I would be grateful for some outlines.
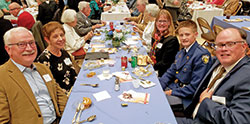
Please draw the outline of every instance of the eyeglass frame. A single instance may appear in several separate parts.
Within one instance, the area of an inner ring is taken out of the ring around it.
[[[9,11],[13,11],[17,9],[20,9],[18,8],[12,8],[14,9],[9,9]]]
[[[243,40],[241,41],[232,41],[225,43],[221,44],[223,43],[215,44],[217,43],[212,44],[212,46],[215,50],[222,49],[224,45],[226,48],[231,48],[237,44],[238,43],[245,43],[245,41]],[[217,46],[220,44],[220,47]]]
[[[163,22],[163,24],[168,22],[168,20],[157,20],[157,24],[158,23],[162,24]]]
[[[36,41],[30,41],[28,42],[22,42],[16,43],[8,44],[8,46],[17,45],[19,49],[25,49],[27,47],[28,43],[31,48],[35,48],[36,46]],[[24,46],[21,46],[22,45]]]

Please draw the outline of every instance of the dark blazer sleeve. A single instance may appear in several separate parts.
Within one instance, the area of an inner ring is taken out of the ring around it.
[[[77,34],[82,37],[83,36],[85,35],[92,30],[92,25],[91,24],[87,24],[86,21],[86,19],[82,17],[84,16],[80,15],[82,14],[78,12],[76,16],[78,21],[77,20],[77,24],[74,28]]]
[[[44,11],[42,5],[42,4],[38,6],[38,14],[36,19],[41,21],[42,19],[43,16],[44,18]]]
[[[173,80],[177,77],[175,77],[176,68],[176,64],[171,64],[170,68],[168,69],[167,70],[162,76],[159,80],[161,85],[164,91],[166,88],[171,82]],[[179,52],[178,52],[176,56],[178,56]]]
[[[99,20],[91,19],[91,23],[92,25],[99,24],[102,22]]]
[[[192,97],[195,92],[201,81],[205,75],[207,71],[208,71],[212,64],[211,57],[210,58],[210,53],[207,52],[196,55],[196,56],[193,62],[193,66],[192,71],[191,80],[189,84],[182,88],[176,88],[176,89],[172,91],[172,95],[177,96],[184,98],[188,97]],[[204,55],[208,55],[209,56],[209,60],[208,63],[205,64],[202,60],[202,56]],[[194,51],[197,52],[199,51]],[[193,53],[196,54],[198,53]]]

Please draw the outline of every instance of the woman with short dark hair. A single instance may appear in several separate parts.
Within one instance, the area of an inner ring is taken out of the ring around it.
[[[69,92],[74,83],[76,79],[77,75],[76,71],[74,67],[74,62],[71,58],[69,54],[63,49],[65,45],[66,40],[65,35],[65,31],[63,27],[60,23],[53,21],[55,22],[50,22],[44,25],[42,30],[44,37],[44,38],[48,44],[48,46],[38,58],[38,62],[42,63],[49,67],[57,83],[59,83],[60,87],[65,90],[66,93]]]

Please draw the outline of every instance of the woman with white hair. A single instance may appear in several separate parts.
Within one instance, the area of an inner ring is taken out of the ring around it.
[[[142,38],[142,43],[145,47],[148,53],[150,51],[152,38],[152,34],[154,30],[155,24],[155,20],[157,15],[160,10],[158,6],[155,4],[149,4],[145,6],[147,7],[146,8],[144,13],[146,18],[148,18],[145,20],[148,20],[148,23],[144,30],[145,31],[140,30],[138,27],[134,27],[134,31],[138,32]]]
[[[80,37],[75,31],[73,27],[75,27],[77,23],[76,12],[76,11],[72,9],[68,9],[64,11],[62,15],[61,20],[64,24],[63,23],[63,27],[65,31],[66,42],[65,46],[65,50],[72,54],[74,56],[84,56],[85,54],[85,50],[83,48],[84,44],[85,46],[85,41],[89,40],[93,36],[93,32],[92,31],[88,33],[88,34],[83,37]]]

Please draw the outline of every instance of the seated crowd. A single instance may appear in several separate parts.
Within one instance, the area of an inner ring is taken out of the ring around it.
[[[75,81],[86,53],[85,45],[88,46],[92,37],[94,36],[93,31],[107,24],[105,21],[100,20],[100,12],[109,10],[111,6],[107,5],[100,0],[82,1],[73,4],[74,1],[67,1],[40,0],[36,2],[39,7],[39,12],[36,20],[42,22],[42,37],[48,44],[44,50],[39,54],[37,48],[35,38],[30,30],[36,22],[33,16],[21,8],[33,5],[35,1],[29,0],[24,0],[12,2],[8,0],[1,0],[0,9],[0,24],[1,60],[0,73],[3,79],[0,83],[0,123],[11,123],[58,124],[64,110],[67,100]],[[160,84],[173,111],[179,124],[206,123],[222,124],[227,123],[250,123],[250,87],[250,78],[247,73],[250,69],[250,59],[246,54],[248,47],[246,39],[246,34],[242,29],[231,28],[225,29],[218,34],[213,45],[212,44],[215,56],[211,56],[210,52],[197,42],[198,33],[197,28],[197,24],[191,20],[186,20],[178,23],[176,28],[177,11],[164,2],[172,2],[169,0],[164,1],[158,0],[154,1],[142,0],[128,0],[127,4],[132,7],[135,3],[138,12],[137,16],[125,18],[123,20],[134,26],[133,30],[139,34],[141,39],[141,43],[146,50],[153,63],[152,64],[159,77]],[[4,14],[10,13],[18,19],[9,21],[3,18]],[[173,5],[178,7],[181,1],[174,0]],[[220,5],[225,2],[217,0],[211,2]],[[13,28],[11,23],[17,26]],[[80,63],[75,62],[78,59]]]

